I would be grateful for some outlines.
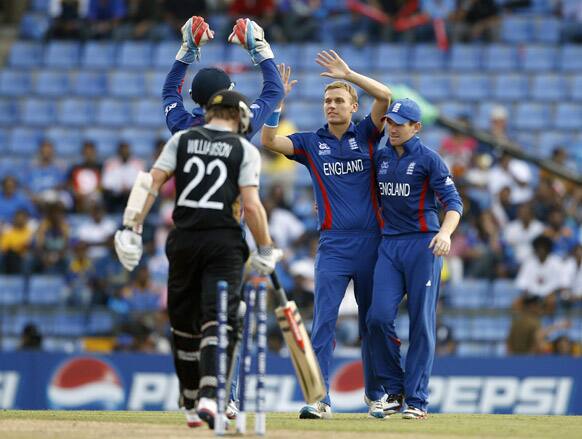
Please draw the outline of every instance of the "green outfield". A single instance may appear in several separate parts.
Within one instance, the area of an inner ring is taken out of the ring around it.
[[[463,437],[478,438],[582,438],[582,417],[507,415],[430,415],[429,420],[411,421],[395,417],[381,421],[368,419],[366,414],[338,414],[330,421],[299,421],[296,414],[282,413],[268,414],[267,438],[322,438],[331,439],[358,438],[410,438],[434,436],[441,438],[459,438]],[[0,439],[65,438],[117,438],[130,439],[212,437],[212,432],[205,428],[193,430],[186,427],[183,416],[176,412],[118,412],[72,411],[23,411],[5,410],[0,412]]]

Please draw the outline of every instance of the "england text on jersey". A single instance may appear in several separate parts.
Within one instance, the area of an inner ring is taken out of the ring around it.
[[[379,187],[381,195],[386,196],[399,196],[408,197],[410,194],[410,184],[406,183],[399,183],[385,182],[379,181]]]
[[[357,159],[344,162],[324,162],[323,165],[324,174],[328,176],[331,175],[341,175],[358,172],[364,172],[364,167],[362,159]]]
[[[227,143],[221,141],[213,142],[207,140],[201,139],[192,139],[188,140],[187,149],[187,153],[192,154],[207,155],[223,157],[229,157],[232,150],[232,146]]]

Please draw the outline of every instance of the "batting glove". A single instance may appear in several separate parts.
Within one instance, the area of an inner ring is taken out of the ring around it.
[[[197,16],[193,16],[181,27],[182,39],[182,43],[180,48],[176,55],[176,60],[180,61],[186,64],[190,64],[196,60],[200,60],[200,47],[205,44],[210,40],[214,38],[214,32],[209,27],[202,17]]]
[[[276,249],[270,246],[266,247],[259,247],[258,251],[253,252],[251,255],[251,261],[250,261],[252,268],[256,271],[261,275],[269,275],[273,272],[278,261],[282,259],[283,255],[283,251],[279,249]]]
[[[115,249],[118,257],[121,263],[128,271],[132,271],[139,264],[143,251],[142,238],[140,234],[128,229],[118,230],[115,234],[114,239]]]
[[[265,40],[264,31],[257,23],[247,18],[245,19],[239,18],[233,28],[233,30],[228,39],[228,43],[239,44],[245,48],[250,54],[252,62],[256,65],[267,59],[272,59],[274,56],[269,43]]]

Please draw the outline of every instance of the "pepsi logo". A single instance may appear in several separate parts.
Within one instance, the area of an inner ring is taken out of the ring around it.
[[[364,375],[362,361],[359,360],[346,363],[337,368],[330,381],[330,395],[333,406],[339,410],[352,410],[361,408],[363,403],[364,391]]]
[[[55,372],[48,387],[48,403],[50,408],[57,409],[80,409],[103,410],[116,410],[122,408],[125,400],[124,388],[119,375],[113,367],[103,360],[91,357],[78,357],[69,360],[62,364]]]

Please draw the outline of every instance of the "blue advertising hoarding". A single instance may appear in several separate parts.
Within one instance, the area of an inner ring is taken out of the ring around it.
[[[0,409],[73,409],[118,410],[172,410],[177,408],[178,386],[170,356],[145,354],[79,355],[33,352],[0,353]],[[430,383],[430,412],[451,413],[559,414],[582,415],[582,360],[564,357],[463,358],[445,357],[436,359]],[[363,381],[361,360],[355,357],[337,357],[334,363],[330,381],[331,395],[335,411],[341,412],[362,412],[366,410],[363,400]],[[301,392],[289,358],[268,355],[268,375],[266,383],[267,405],[273,411],[297,411],[303,404]],[[251,377],[250,389],[254,388]],[[248,397],[255,396],[251,390]]]

